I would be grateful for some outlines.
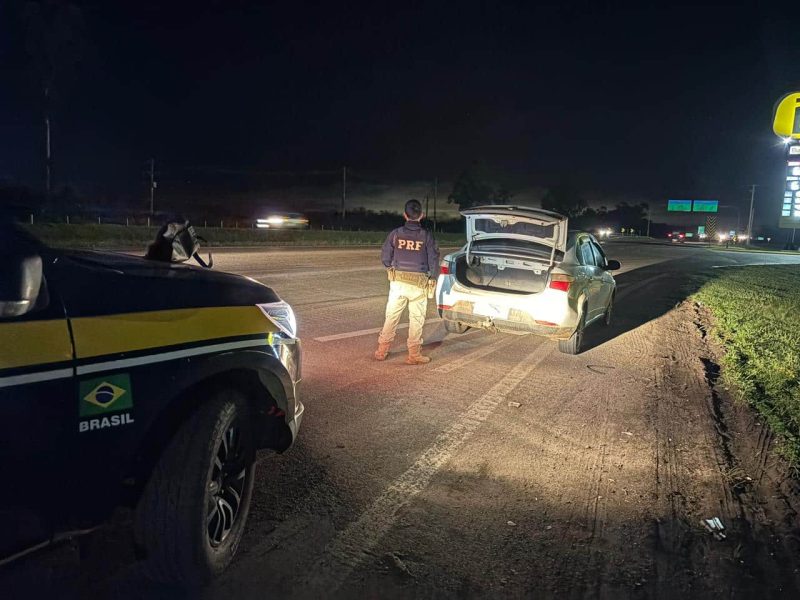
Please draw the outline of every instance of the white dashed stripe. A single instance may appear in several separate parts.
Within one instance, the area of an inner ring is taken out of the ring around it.
[[[438,436],[431,446],[423,453],[409,469],[388,486],[364,513],[336,536],[327,547],[320,562],[309,571],[308,585],[312,590],[308,597],[328,597],[345,582],[349,575],[374,548],[395,523],[399,511],[426,488],[433,477],[515,389],[553,350],[553,344],[543,343],[467,409],[450,428]]]

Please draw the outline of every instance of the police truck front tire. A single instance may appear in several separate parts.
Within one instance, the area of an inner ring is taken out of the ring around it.
[[[221,390],[209,396],[183,424],[166,448],[144,489],[134,515],[134,535],[138,548],[144,555],[144,569],[149,578],[162,582],[195,585],[206,582],[221,573],[233,559],[243,533],[252,495],[255,453],[252,433],[249,425],[247,399],[236,390]]]
[[[444,323],[445,329],[448,333],[452,333],[461,334],[465,333],[469,328],[468,326],[460,322],[454,321],[445,320]]]

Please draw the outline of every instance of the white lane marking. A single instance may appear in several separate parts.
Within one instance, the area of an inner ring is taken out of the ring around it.
[[[335,334],[313,338],[314,341],[321,342],[328,342],[380,333],[382,327],[374,328],[360,330],[337,334]],[[426,319],[425,323],[440,322],[441,318],[435,317],[437,318]],[[408,323],[398,324],[398,329],[407,329],[409,325]]]
[[[510,336],[497,343],[496,339],[491,343],[476,350],[460,358],[437,367],[433,371],[438,374],[446,374],[450,373],[499,350],[509,345],[515,340]]]
[[[103,371],[126,368],[168,361],[206,354],[251,347],[265,346],[267,343],[266,339],[258,339],[224,343],[150,355],[128,359],[123,359],[92,364],[77,367],[77,374],[81,375]]]
[[[451,426],[437,437],[433,443],[414,463],[411,467],[391,483],[371,505],[353,522],[339,533],[326,548],[319,563],[309,571],[311,579],[309,583],[319,593],[310,593],[308,597],[329,597],[341,586],[356,567],[376,546],[395,523],[399,510],[410,502],[426,488],[433,477],[515,389],[553,350],[554,344],[542,343],[488,391],[469,406]]]
[[[0,388],[54,380],[73,377],[74,373],[72,368],[66,368],[14,376],[0,378]]]
[[[255,279],[272,279],[291,277],[320,276],[336,274],[341,274],[357,272],[368,272],[385,271],[386,269],[382,267],[365,267],[341,268],[318,270],[307,270],[299,269],[291,271],[279,271],[273,272],[269,271],[241,272],[246,276]]]

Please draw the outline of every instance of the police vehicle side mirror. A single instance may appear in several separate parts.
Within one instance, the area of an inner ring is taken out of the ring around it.
[[[18,317],[26,314],[35,308],[41,291],[43,278],[42,259],[37,255],[13,255],[0,259],[0,318]]]
[[[620,262],[616,260],[608,260],[605,269],[608,271],[620,270],[621,266]]]

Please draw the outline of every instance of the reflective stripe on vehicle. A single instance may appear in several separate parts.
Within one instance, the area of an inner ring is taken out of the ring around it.
[[[77,318],[71,320],[77,360],[147,350],[155,350],[162,347],[260,334],[276,333],[279,329],[255,306],[239,307],[220,307],[181,309]]]
[[[0,377],[0,388],[50,381],[60,379],[69,378],[73,376],[73,368],[67,368],[65,369],[58,369],[25,374],[5,377]]]
[[[0,324],[0,370],[64,362],[72,360],[72,346],[69,336],[66,319],[16,322]]]
[[[82,375],[104,371],[123,369],[150,364],[164,362],[189,357],[246,348],[266,346],[268,342],[266,336],[261,339],[256,339],[194,347],[184,350],[180,350],[142,356],[129,359],[123,359],[90,364],[77,367],[77,375]]]

